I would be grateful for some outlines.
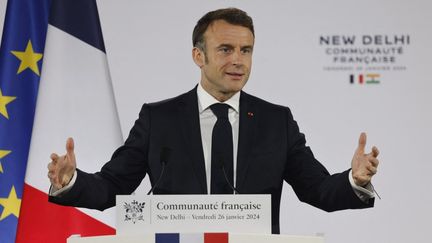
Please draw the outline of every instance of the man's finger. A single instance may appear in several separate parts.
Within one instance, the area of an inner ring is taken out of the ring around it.
[[[54,164],[53,163],[49,163],[47,167],[49,171],[49,172],[54,171]]]
[[[357,152],[361,154],[364,154],[366,144],[367,136],[366,138],[366,133],[364,132],[363,131],[360,135],[358,145]]]
[[[56,153],[52,153],[50,156],[50,157],[53,162],[57,162],[57,161],[59,157]]]
[[[377,147],[373,146],[372,151],[372,156],[376,158],[377,156],[378,158],[379,152],[379,151]]]
[[[378,167],[379,161],[377,158],[373,157],[371,158],[368,159],[368,160],[371,164],[372,166],[377,167]]]
[[[48,171],[47,175],[52,185],[53,184],[58,184],[57,181],[58,181],[57,179],[57,175],[55,173],[49,172]]]
[[[375,175],[377,172],[377,168],[371,165],[369,166],[366,167],[366,168],[370,173],[368,174],[372,175]]]

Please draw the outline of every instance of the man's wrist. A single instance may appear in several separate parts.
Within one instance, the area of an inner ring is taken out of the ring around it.
[[[63,194],[67,193],[73,186],[76,180],[77,176],[77,171],[75,170],[73,175],[69,182],[61,188],[59,189],[54,188],[51,184],[51,186],[49,190],[49,196],[59,197]]]
[[[351,170],[348,176],[349,177],[349,181],[355,193],[363,202],[367,202],[370,199],[375,197],[375,193],[374,193],[372,185],[370,182],[364,186],[358,186],[354,181],[353,175],[352,174],[352,170]]]

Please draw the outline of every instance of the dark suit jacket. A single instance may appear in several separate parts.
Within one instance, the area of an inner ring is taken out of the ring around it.
[[[207,190],[204,160],[200,131],[196,88],[175,98],[152,104],[144,104],[140,113],[124,145],[115,151],[111,160],[104,165],[100,172],[92,175],[79,170],[76,182],[70,191],[61,197],[50,197],[49,201],[65,205],[92,208],[103,210],[115,205],[115,194],[131,194],[139,185],[146,174],[150,175],[150,180],[153,185],[161,172],[160,152],[164,146],[173,149],[160,184],[153,193],[158,194],[206,194]],[[315,159],[296,123],[287,107],[272,104],[242,92],[240,98],[240,118],[237,169],[237,187],[240,192],[246,194],[272,194],[272,233],[279,233],[279,211],[282,186],[284,180],[290,184],[300,200],[327,211],[369,207],[373,206],[373,199],[364,204],[355,194],[348,180],[349,170],[339,174],[329,175],[328,171]]]

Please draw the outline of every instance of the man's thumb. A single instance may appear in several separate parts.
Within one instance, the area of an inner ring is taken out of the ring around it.
[[[364,133],[363,131],[360,135],[358,145],[357,152],[360,153],[364,154],[367,138],[365,131]]]
[[[66,150],[68,155],[72,155],[73,157],[74,153],[74,142],[73,138],[69,137],[66,142]]]

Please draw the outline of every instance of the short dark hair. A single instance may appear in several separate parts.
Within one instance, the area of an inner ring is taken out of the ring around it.
[[[205,51],[205,43],[204,34],[207,29],[214,21],[219,20],[223,20],[231,24],[236,25],[242,26],[248,28],[254,36],[254,30],[252,18],[248,14],[242,10],[235,8],[223,8],[225,9],[220,9],[212,11],[207,13],[199,20],[194,28],[192,38],[193,46]]]

